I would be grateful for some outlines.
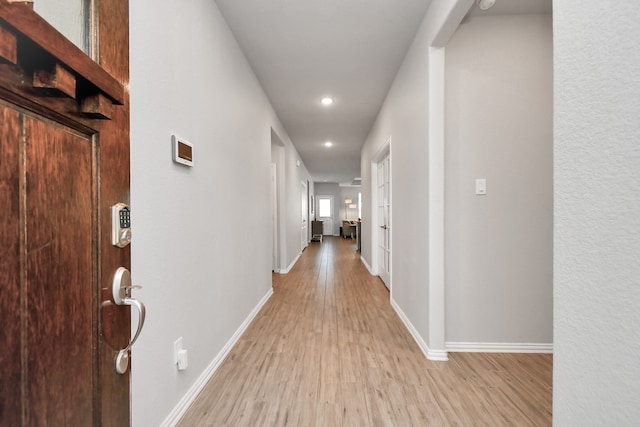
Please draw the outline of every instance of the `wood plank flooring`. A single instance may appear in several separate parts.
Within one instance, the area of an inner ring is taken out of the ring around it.
[[[450,353],[448,362],[434,362],[427,360],[389,303],[389,293],[380,280],[369,275],[360,260],[353,241],[339,238],[325,238],[323,243],[311,243],[290,273],[285,275],[273,274],[274,293],[184,416],[178,426],[355,426],[551,426],[552,356],[547,354],[510,354]]]

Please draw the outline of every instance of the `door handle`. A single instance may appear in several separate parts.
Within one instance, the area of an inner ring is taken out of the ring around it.
[[[130,271],[124,267],[119,267],[115,273],[112,285],[112,294],[115,304],[120,305],[127,305],[136,308],[138,313],[138,321],[137,330],[127,346],[119,351],[115,361],[116,373],[123,374],[127,372],[129,364],[129,351],[138,338],[144,324],[146,312],[144,304],[140,301],[131,297],[131,291],[135,288],[142,288],[139,286],[132,286]]]
[[[382,225],[379,227],[386,230],[387,229],[387,225]]]

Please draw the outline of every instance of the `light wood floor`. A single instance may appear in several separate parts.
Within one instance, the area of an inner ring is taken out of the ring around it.
[[[388,291],[377,277],[370,276],[359,259],[352,241],[339,238],[325,238],[323,243],[311,243],[290,273],[285,275],[273,274],[274,294],[241,338],[180,422],[180,426],[414,426],[501,426],[551,426],[552,355],[511,354],[450,353],[448,362],[433,362],[426,359],[390,305]]]

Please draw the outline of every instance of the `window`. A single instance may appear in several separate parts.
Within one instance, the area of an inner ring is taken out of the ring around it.
[[[331,207],[331,199],[329,198],[319,198],[318,201],[318,211],[319,217],[331,217],[332,208]]]
[[[91,0],[38,0],[33,3],[33,9],[37,13],[54,27],[78,47],[88,54],[90,53],[91,43]]]

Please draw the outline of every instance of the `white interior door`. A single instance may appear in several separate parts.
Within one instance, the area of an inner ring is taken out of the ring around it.
[[[390,160],[388,154],[377,166],[377,211],[378,231],[377,235],[378,257],[378,274],[389,290],[391,282],[391,186]]]
[[[272,162],[271,167],[271,194],[272,228],[272,270],[279,273],[278,254],[278,227],[277,204],[277,181],[276,164]]]
[[[302,181],[301,184],[301,218],[302,216],[301,225],[301,252],[307,247],[308,243],[308,198],[307,187],[306,183]]]
[[[329,195],[320,195],[316,197],[317,220],[323,221],[323,235],[333,235],[333,196]]]

